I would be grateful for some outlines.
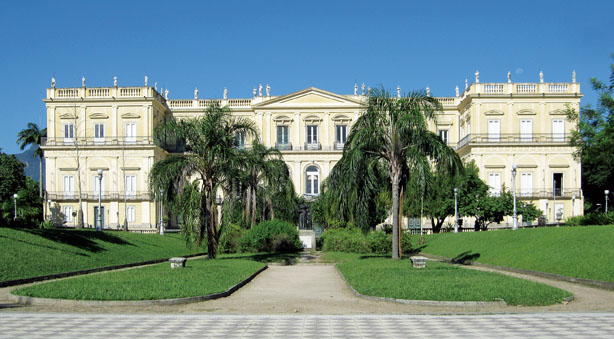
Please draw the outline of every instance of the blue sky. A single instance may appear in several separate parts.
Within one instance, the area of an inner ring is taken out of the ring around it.
[[[354,82],[395,89],[398,84],[405,91],[430,87],[433,96],[453,96],[455,85],[463,88],[465,77],[472,81],[477,68],[482,82],[504,82],[510,70],[514,82],[536,82],[541,68],[547,81],[571,81],[571,72],[575,70],[585,96],[582,103],[595,103],[596,97],[588,82],[591,76],[607,81],[611,54],[614,50],[614,1],[457,1],[453,2],[401,1],[217,1],[15,1],[4,3],[0,16],[0,92],[4,98],[1,106],[0,147],[7,153],[19,152],[15,135],[30,122],[47,124],[42,100],[54,74],[59,87],[77,87],[85,75],[88,87],[111,86],[116,75],[120,86],[142,85],[144,76],[170,90],[169,98],[191,98],[196,86],[201,97],[221,97],[225,86],[231,98],[250,97],[253,86],[270,84],[272,95],[285,94],[311,86],[343,94],[352,94]]]

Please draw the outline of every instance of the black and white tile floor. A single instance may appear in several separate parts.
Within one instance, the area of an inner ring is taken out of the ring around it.
[[[231,315],[113,314],[17,313],[2,312],[0,316],[0,338],[55,338],[59,337],[84,338],[284,338],[452,338],[614,338],[614,313],[562,313],[483,315],[354,315],[350,316],[320,315],[275,315],[269,316]]]

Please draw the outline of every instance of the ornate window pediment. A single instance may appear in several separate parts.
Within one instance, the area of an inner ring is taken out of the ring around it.
[[[121,115],[121,118],[124,119],[129,119],[140,118],[140,114],[135,113],[131,112],[127,113],[125,113]]]
[[[287,116],[281,115],[282,116],[277,116],[272,120],[278,125],[289,125],[292,123],[293,119]]]
[[[73,120],[78,119],[77,115],[72,113],[64,113],[59,116],[60,119],[68,119]]]
[[[353,120],[349,117],[345,115],[341,114],[340,114],[333,117],[332,120],[337,123],[348,123],[352,121]]]
[[[525,109],[523,109],[519,111],[516,113],[519,115],[536,115],[536,112],[531,110]]]
[[[484,114],[488,116],[499,115],[504,115],[504,112],[499,110],[490,110],[484,113]]]
[[[308,116],[303,118],[304,122],[308,124],[319,124],[322,120],[323,119],[319,117],[314,115],[310,115]]]
[[[107,119],[110,117],[105,113],[93,113],[88,117],[91,119]]]

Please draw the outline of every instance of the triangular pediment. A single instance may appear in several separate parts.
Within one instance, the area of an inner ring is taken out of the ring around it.
[[[66,113],[59,115],[59,118],[62,119],[77,119],[77,118],[76,114],[70,113]]]
[[[254,107],[261,108],[274,108],[303,107],[335,107],[354,106],[361,105],[360,97],[344,96],[312,87],[306,89],[259,103]]]

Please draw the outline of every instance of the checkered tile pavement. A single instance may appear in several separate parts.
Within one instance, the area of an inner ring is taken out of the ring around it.
[[[180,315],[160,314],[140,315],[120,314],[55,314],[2,312],[0,316],[0,338],[54,338],[59,337],[84,338],[231,338],[397,338],[418,337],[441,338],[513,338],[583,338],[614,338],[614,313],[568,313],[428,316],[420,315],[375,315],[341,316],[293,315],[270,316],[230,315]]]

